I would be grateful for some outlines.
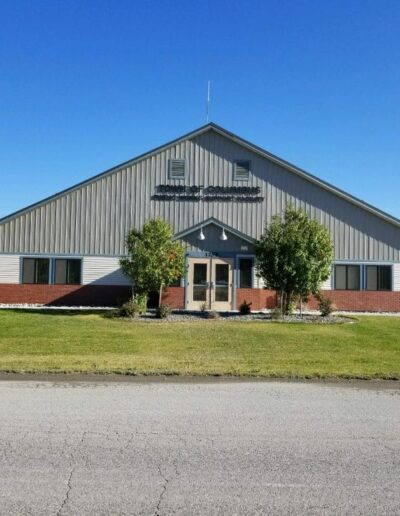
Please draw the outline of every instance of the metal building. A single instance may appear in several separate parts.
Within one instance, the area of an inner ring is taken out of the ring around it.
[[[130,284],[119,269],[119,259],[125,252],[124,241],[129,228],[139,228],[150,218],[161,218],[172,224],[176,236],[186,247],[187,273],[179,285],[168,288],[165,300],[175,307],[195,309],[204,303],[215,309],[236,309],[243,299],[253,302],[253,309],[273,307],[276,295],[264,287],[254,268],[254,244],[273,215],[282,213],[287,203],[302,209],[329,229],[335,249],[335,260],[331,277],[323,286],[340,309],[400,311],[400,221],[216,125],[211,123],[175,140],[6,217],[0,220],[0,303],[77,304],[113,304],[127,293]]]

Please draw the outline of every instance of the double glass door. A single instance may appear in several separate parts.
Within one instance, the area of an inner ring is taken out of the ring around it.
[[[232,288],[233,266],[233,260],[220,258],[191,258],[189,262],[187,288],[187,308],[194,310],[200,309],[204,306],[206,309],[219,310],[228,310],[232,309]]]

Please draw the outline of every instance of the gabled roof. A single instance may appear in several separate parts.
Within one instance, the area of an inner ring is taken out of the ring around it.
[[[254,244],[256,240],[241,232],[224,223],[213,217],[207,219],[180,232],[174,235],[174,240],[182,239],[184,237],[212,224],[222,229],[247,242]]]
[[[169,147],[177,144],[185,140],[191,139],[209,131],[213,131],[250,150],[286,169],[308,181],[340,197],[388,222],[389,222],[400,228],[400,220],[393,216],[369,204],[296,166],[272,154],[260,147],[244,139],[214,123],[209,123],[201,127],[167,143],[142,154],[87,179],[40,201],[8,215],[0,219],[0,224],[23,213],[31,210],[71,192],[87,185],[115,172],[124,167],[132,165],[141,160],[149,157]]]

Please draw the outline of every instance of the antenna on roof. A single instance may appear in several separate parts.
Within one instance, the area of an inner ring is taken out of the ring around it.
[[[207,94],[207,101],[206,114],[206,118],[207,124],[209,121],[210,110],[211,96],[211,81],[208,81]]]

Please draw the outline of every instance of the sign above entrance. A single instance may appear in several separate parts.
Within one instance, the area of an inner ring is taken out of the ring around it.
[[[234,186],[210,186],[206,187],[197,185],[188,186],[180,185],[158,185],[155,192],[152,196],[152,200],[165,201],[193,201],[197,202],[202,201],[208,202],[212,201],[225,202],[261,202],[265,199],[260,195],[261,191],[260,187]]]

